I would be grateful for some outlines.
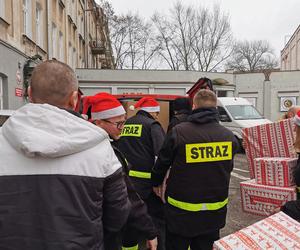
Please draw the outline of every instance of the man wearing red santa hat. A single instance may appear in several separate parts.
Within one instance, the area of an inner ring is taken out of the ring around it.
[[[165,249],[164,244],[165,225],[163,204],[161,200],[153,191],[151,183],[151,171],[164,140],[165,134],[160,124],[157,120],[160,109],[159,103],[154,99],[150,97],[144,97],[135,104],[134,108],[139,110],[136,115],[127,120],[122,133],[121,138],[118,142],[118,147],[132,166],[129,172],[129,175],[138,193],[147,205],[149,214],[151,215],[154,222],[159,230],[158,243],[158,250]]]
[[[97,126],[103,129],[108,133],[112,140],[111,144],[117,157],[122,165],[129,198],[132,206],[127,222],[121,232],[117,234],[108,231],[104,232],[105,240],[105,250],[119,250],[123,244],[123,249],[128,249],[133,250],[138,249],[138,242],[142,239],[147,239],[147,243],[148,249],[155,250],[157,246],[157,231],[151,219],[147,212],[147,207],[136,192],[128,176],[129,168],[126,160],[124,156],[114,145],[114,141],[119,139],[125,123],[126,112],[120,102],[113,96],[107,93],[99,93],[94,96],[87,97],[86,102],[87,107],[91,107],[91,121]]]

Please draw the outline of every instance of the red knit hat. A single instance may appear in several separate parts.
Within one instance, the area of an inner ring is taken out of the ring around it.
[[[142,97],[134,106],[134,108],[140,108],[142,110],[149,112],[158,112],[160,111],[160,107],[159,104],[154,98],[150,97]]]
[[[86,104],[88,107],[91,106],[91,116],[92,120],[105,119],[114,117],[122,115],[126,113],[122,105],[115,97],[110,94],[103,92],[104,93],[99,93],[93,96],[91,96],[87,97]]]

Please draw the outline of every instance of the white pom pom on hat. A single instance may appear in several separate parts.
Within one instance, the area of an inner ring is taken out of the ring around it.
[[[129,107],[129,111],[130,110],[134,111],[135,109],[134,105],[130,105]]]

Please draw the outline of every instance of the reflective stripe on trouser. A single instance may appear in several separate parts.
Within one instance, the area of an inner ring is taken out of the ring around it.
[[[228,198],[227,197],[224,201],[211,203],[189,203],[176,200],[168,196],[167,200],[170,205],[174,206],[183,210],[195,212],[199,211],[216,210],[217,210],[225,206],[228,202]]]
[[[149,172],[144,172],[132,170],[129,171],[129,176],[138,178],[151,179],[151,173]]]
[[[138,250],[138,243],[137,245],[130,247],[123,247],[122,245],[122,250]]]

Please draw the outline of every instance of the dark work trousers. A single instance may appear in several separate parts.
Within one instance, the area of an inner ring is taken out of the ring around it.
[[[165,222],[164,209],[164,205],[159,197],[153,193],[149,195],[149,197],[143,201],[147,204],[148,213],[151,217],[155,226],[156,227],[159,234],[158,237],[158,245],[157,250],[165,250]],[[140,243],[145,241],[146,237],[137,230],[133,228],[127,227],[125,227],[122,236],[122,246],[127,248],[135,246],[139,243],[139,249],[143,249],[143,243]]]
[[[144,202],[146,203],[149,215],[151,216],[154,224],[157,229],[159,234],[158,237],[158,245],[157,250],[165,250],[165,218],[164,205],[160,198],[153,192],[149,195],[149,196]]]
[[[184,237],[176,234],[174,234],[166,230],[166,249],[169,250],[186,250],[190,247],[191,250],[212,250],[213,245],[214,241],[218,240],[219,238],[219,230],[206,234],[202,234],[198,236],[191,238]]]
[[[121,250],[121,239],[122,237],[121,232],[113,232],[115,233],[104,231],[104,242],[105,250]]]

